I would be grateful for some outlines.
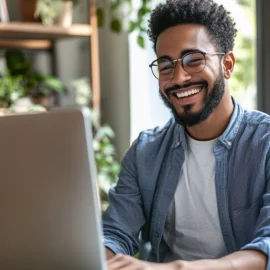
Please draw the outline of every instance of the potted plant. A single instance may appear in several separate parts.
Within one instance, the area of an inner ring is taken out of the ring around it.
[[[144,45],[144,34],[146,31],[146,22],[151,10],[152,0],[142,0],[138,3],[138,7],[134,8],[131,0],[114,0],[110,1],[96,0],[98,25],[100,27],[109,24],[112,31],[118,33],[125,30],[130,32],[137,31],[138,35],[137,38],[137,42],[143,49]],[[20,7],[23,21],[40,21],[45,25],[51,25],[56,23],[67,27],[71,25],[72,19],[72,6],[76,5],[83,0],[20,0]]]
[[[34,103],[39,104],[47,108],[55,107],[56,97],[58,92],[64,91],[64,86],[62,82],[58,78],[53,76],[43,75],[33,71],[31,64],[25,56],[21,50],[14,49],[10,49],[5,51],[5,56],[8,73],[14,78],[19,78],[21,82],[23,88],[23,92],[20,96],[26,96],[31,98]]]
[[[73,5],[77,5],[82,1],[80,0],[36,0],[36,4],[34,16],[41,19],[42,23],[45,25],[49,25],[56,24],[60,25],[64,27],[69,27],[72,23]]]
[[[30,86],[28,95],[30,96],[32,101],[36,104],[38,104],[46,108],[46,109],[50,109],[56,105],[57,94],[63,91],[64,89],[63,83],[57,78],[52,76],[42,76],[37,74],[35,80],[36,80],[35,84],[31,87]]]
[[[72,21],[72,14],[73,6],[78,4],[83,0],[20,0],[20,9],[21,17],[22,21],[27,22],[41,22],[46,25],[58,24],[67,27],[71,25]]]
[[[21,20],[25,22],[40,22],[40,20],[39,18],[35,18],[34,13],[35,13],[36,5],[36,0],[20,0],[19,2],[19,6],[20,10]]]
[[[22,81],[22,78],[18,76],[14,77],[8,73],[6,74],[1,74],[0,77],[0,108],[3,109],[11,108],[10,107],[16,100],[24,95],[24,89]]]

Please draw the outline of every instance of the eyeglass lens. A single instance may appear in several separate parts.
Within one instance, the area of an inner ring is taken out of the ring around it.
[[[152,69],[153,74],[157,79],[162,80],[170,80],[173,76],[177,62],[181,61],[182,62],[182,66],[187,73],[192,74],[197,73],[199,72],[204,69],[204,68],[206,64],[205,56],[203,53],[199,52],[193,52],[187,54],[183,56],[182,60],[178,59],[178,61],[172,61],[168,59],[164,58],[159,59],[154,62],[153,63],[151,67]]]

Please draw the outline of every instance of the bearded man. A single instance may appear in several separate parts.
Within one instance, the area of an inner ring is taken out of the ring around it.
[[[122,168],[117,185],[111,189],[109,194],[110,206],[103,216],[104,240],[110,270],[123,269],[149,269],[214,270],[270,270],[268,259],[270,252],[270,150],[270,117],[262,112],[244,110],[231,95],[228,82],[232,75],[236,60],[233,52],[234,42],[237,31],[233,20],[223,6],[211,0],[168,0],[165,4],[160,4],[152,11],[148,33],[157,57],[150,65],[152,72],[159,84],[159,93],[166,106],[171,109],[173,117],[164,127],[142,132],[127,152],[122,163]],[[152,246],[147,261],[142,261],[132,257],[139,250],[139,235]]]

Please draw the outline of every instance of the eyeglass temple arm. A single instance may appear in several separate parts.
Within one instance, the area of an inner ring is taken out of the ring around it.
[[[216,53],[204,53],[207,55],[225,55],[227,53],[223,53],[220,52]]]

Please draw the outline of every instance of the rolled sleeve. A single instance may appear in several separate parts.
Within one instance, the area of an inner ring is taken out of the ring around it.
[[[119,246],[119,241],[116,240],[118,239],[111,239],[108,237],[107,239],[105,235],[103,243],[105,247],[109,248],[110,250],[116,254],[125,254],[125,248],[123,248],[120,244]]]
[[[138,236],[145,222],[142,200],[138,182],[137,171],[135,162],[136,158],[136,141],[131,147],[125,156],[122,163],[122,169],[119,175],[119,179],[116,186],[110,189],[109,194],[109,206],[103,215],[103,225],[104,245],[109,248],[115,253],[121,253],[129,255],[133,255],[137,253],[139,248],[139,243]]]

